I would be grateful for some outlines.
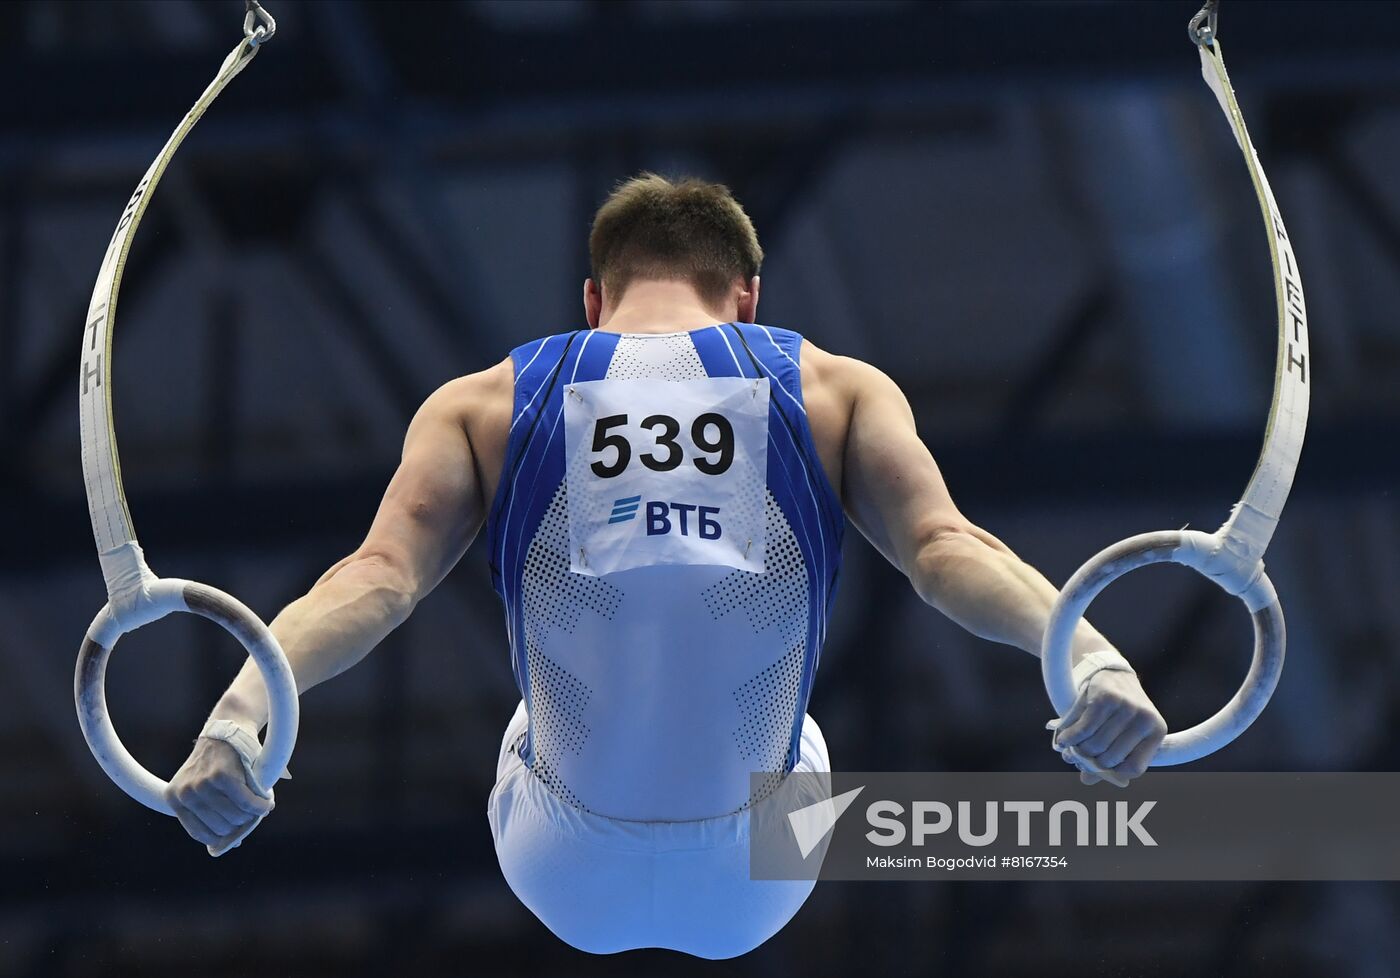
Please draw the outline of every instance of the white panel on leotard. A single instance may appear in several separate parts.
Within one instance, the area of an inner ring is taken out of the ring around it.
[[[807,660],[810,575],[794,530],[764,478],[757,482],[757,506],[766,551],[762,573],[721,565],[687,564],[655,565],[601,576],[572,570],[568,521],[573,483],[559,485],[527,547],[523,580],[523,655],[526,665],[532,771],[553,793],[575,807],[618,818],[675,820],[713,817],[742,809],[750,802],[750,773],[765,772],[775,784],[792,765],[792,731],[801,718],[800,697]],[[706,374],[689,335],[620,337],[605,380],[704,381]]]

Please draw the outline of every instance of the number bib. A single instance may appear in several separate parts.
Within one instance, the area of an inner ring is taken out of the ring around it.
[[[770,381],[739,377],[670,381],[658,379],[601,380],[567,384],[564,390],[566,474],[572,572],[595,575],[658,564],[721,565],[759,573],[763,570]]]

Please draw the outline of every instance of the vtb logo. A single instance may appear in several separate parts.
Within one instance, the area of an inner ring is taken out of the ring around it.
[[[645,502],[646,535],[653,536],[677,533],[682,536],[695,536],[707,540],[719,540],[722,535],[722,527],[717,518],[721,507],[679,502],[654,500]],[[635,519],[642,504],[640,495],[615,499],[608,524],[621,523]]]
[[[628,521],[635,518],[641,498],[640,494],[615,500],[608,523],[613,524]]]

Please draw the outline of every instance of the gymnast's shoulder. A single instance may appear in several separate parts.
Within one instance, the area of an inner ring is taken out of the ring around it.
[[[488,437],[497,430],[508,431],[512,409],[514,386],[514,367],[508,357],[487,368],[454,378],[441,385],[427,397],[418,411],[415,420],[420,418],[454,422],[475,437]]]

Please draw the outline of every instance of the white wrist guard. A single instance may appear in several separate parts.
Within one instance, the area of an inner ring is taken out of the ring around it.
[[[1126,659],[1115,650],[1107,649],[1086,654],[1072,669],[1072,678],[1076,692],[1082,692],[1089,679],[1101,670],[1135,672]]]
[[[254,764],[262,749],[254,731],[233,721],[218,719],[210,719],[201,731],[198,738],[216,740],[229,744],[237,754],[244,769],[245,781],[250,789],[264,798],[273,799],[273,792],[271,785],[264,789],[257,783],[254,774]],[[265,816],[260,816],[218,847],[207,846],[209,855],[217,857],[238,846]],[[290,772],[285,768],[278,778],[291,779]]]

